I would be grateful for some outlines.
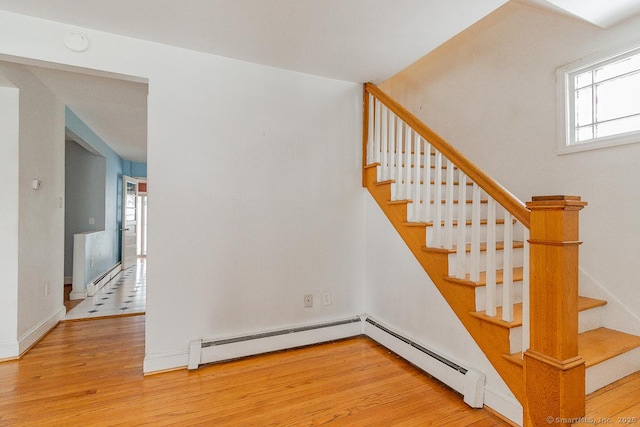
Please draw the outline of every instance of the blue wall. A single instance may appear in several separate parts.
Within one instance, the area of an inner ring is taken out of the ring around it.
[[[134,162],[127,160],[123,160],[123,174],[131,177],[142,178],[147,178],[147,163]]]

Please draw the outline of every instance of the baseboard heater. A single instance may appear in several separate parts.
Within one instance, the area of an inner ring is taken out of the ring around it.
[[[93,296],[102,288],[107,284],[116,276],[121,272],[121,262],[118,262],[112,267],[104,273],[91,281],[87,286],[87,296]]]
[[[188,369],[197,369],[200,365],[225,361],[248,356],[297,347],[361,335],[361,317],[353,317],[347,319],[270,331],[229,338],[210,340],[195,340],[190,343]]]
[[[365,334],[387,348],[444,383],[464,396],[464,402],[475,408],[482,407],[484,403],[484,387],[485,375],[474,369],[467,369],[439,354],[400,334],[368,317],[364,320],[368,324],[365,328]]]
[[[464,375],[468,372],[468,370],[457,364],[436,353],[405,337],[393,331],[378,323],[370,318],[366,318],[366,322],[378,328],[422,352],[430,357],[431,357],[457,371]]]

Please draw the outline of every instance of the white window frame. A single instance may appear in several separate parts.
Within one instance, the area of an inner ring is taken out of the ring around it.
[[[574,142],[575,133],[574,122],[575,113],[573,107],[574,101],[574,96],[572,76],[609,63],[615,62],[626,55],[640,54],[640,39],[617,48],[601,52],[579,60],[557,69],[558,119],[558,154],[565,154],[640,142],[640,130],[581,142]]]

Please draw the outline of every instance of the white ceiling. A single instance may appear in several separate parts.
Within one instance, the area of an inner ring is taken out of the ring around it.
[[[296,71],[353,82],[381,82],[398,72],[508,1],[505,0],[195,0],[0,0],[0,9],[69,24]],[[92,76],[72,77],[70,73],[48,70],[35,70],[36,74],[47,84],[100,136],[125,159],[139,161],[146,160],[146,85]],[[640,11],[640,0],[518,0],[522,2],[568,12],[591,22],[610,25]]]
[[[570,15],[591,23],[605,29],[617,24],[633,16],[640,14],[640,0],[521,0],[522,2],[534,4]]]
[[[0,0],[0,9],[45,19],[247,61],[331,78],[362,83],[368,81],[380,82],[395,74],[503,4],[508,0],[185,0]],[[132,83],[87,76],[72,76],[68,73],[43,69],[34,71],[83,120],[124,159],[146,161],[146,90],[130,90]],[[144,104],[145,120],[140,120]]]

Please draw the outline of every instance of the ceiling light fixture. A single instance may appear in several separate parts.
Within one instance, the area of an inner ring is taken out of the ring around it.
[[[76,31],[67,31],[63,37],[63,41],[66,47],[73,51],[78,52],[82,52],[86,50],[89,46],[89,41],[86,35],[80,32]]]

